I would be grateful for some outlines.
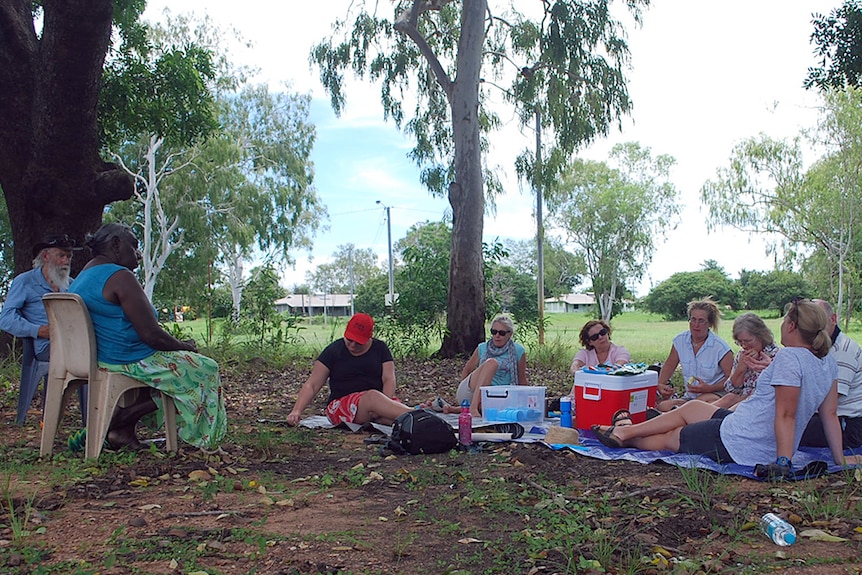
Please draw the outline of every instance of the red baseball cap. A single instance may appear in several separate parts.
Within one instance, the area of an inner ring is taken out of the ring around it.
[[[374,320],[370,315],[363,313],[357,313],[352,316],[347,325],[343,336],[361,345],[365,345],[372,336],[374,324]]]

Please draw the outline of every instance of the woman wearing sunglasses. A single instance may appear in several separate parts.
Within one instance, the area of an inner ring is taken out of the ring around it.
[[[456,395],[457,406],[465,399],[470,401],[470,412],[475,417],[481,416],[481,387],[501,385],[527,385],[525,348],[513,340],[514,326],[513,321],[508,316],[500,315],[493,320],[491,327],[491,340],[479,344],[462,370],[460,383]]]
[[[772,479],[781,479],[793,476],[791,461],[809,420],[817,410],[823,418],[825,435],[835,462],[840,465],[862,463],[862,456],[843,454],[840,423],[837,414],[837,364],[830,353],[831,339],[828,332],[826,315],[819,305],[809,300],[795,300],[787,306],[781,329],[781,342],[785,347],[778,350],[770,365],[763,370],[752,395],[737,405],[735,411],[718,407],[713,403],[690,401],[679,408],[640,424],[621,426],[593,426],[592,430],[600,442],[609,447],[632,447],[648,450],[662,450],[705,455],[720,463],[734,463],[755,467],[755,475]]]
[[[677,335],[674,339],[667,359],[662,366],[658,378],[658,401],[656,406],[659,411],[667,411],[692,399],[698,399],[709,402],[714,401],[725,395],[725,381],[730,377],[733,364],[733,356],[730,346],[715,333],[719,323],[720,311],[715,301],[708,297],[689,302],[687,309],[689,320],[689,329]],[[681,367],[685,390],[681,397],[676,397],[670,379],[678,366]]]
[[[612,328],[605,320],[590,320],[581,329],[579,338],[583,348],[577,352],[570,369],[573,374],[585,366],[595,366],[600,364],[613,365],[629,363],[631,359],[630,354],[626,348],[615,344],[611,342]]]

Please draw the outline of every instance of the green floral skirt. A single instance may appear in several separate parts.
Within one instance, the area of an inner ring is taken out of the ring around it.
[[[145,359],[129,364],[110,364],[99,362],[100,367],[109,371],[121,373],[136,380],[143,381],[156,390],[165,393],[173,398],[178,412],[178,434],[181,439],[197,447],[212,449],[218,446],[227,432],[227,419],[217,362],[198,353],[183,351],[159,351]]]

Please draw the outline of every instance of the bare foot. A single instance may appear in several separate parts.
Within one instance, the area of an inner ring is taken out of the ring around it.
[[[137,450],[144,449],[145,445],[138,440],[133,430],[130,430],[126,428],[117,428],[108,432],[107,436],[107,440],[111,447],[116,450],[124,448],[131,450]]]

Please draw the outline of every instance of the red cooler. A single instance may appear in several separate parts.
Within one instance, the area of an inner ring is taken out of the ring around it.
[[[658,373],[650,370],[637,375],[611,375],[588,373],[581,371],[576,372],[574,377],[575,425],[577,429],[589,429],[593,424],[610,425],[614,413],[622,408],[631,411],[633,423],[639,423],[646,420],[646,411],[648,407],[655,407]]]

